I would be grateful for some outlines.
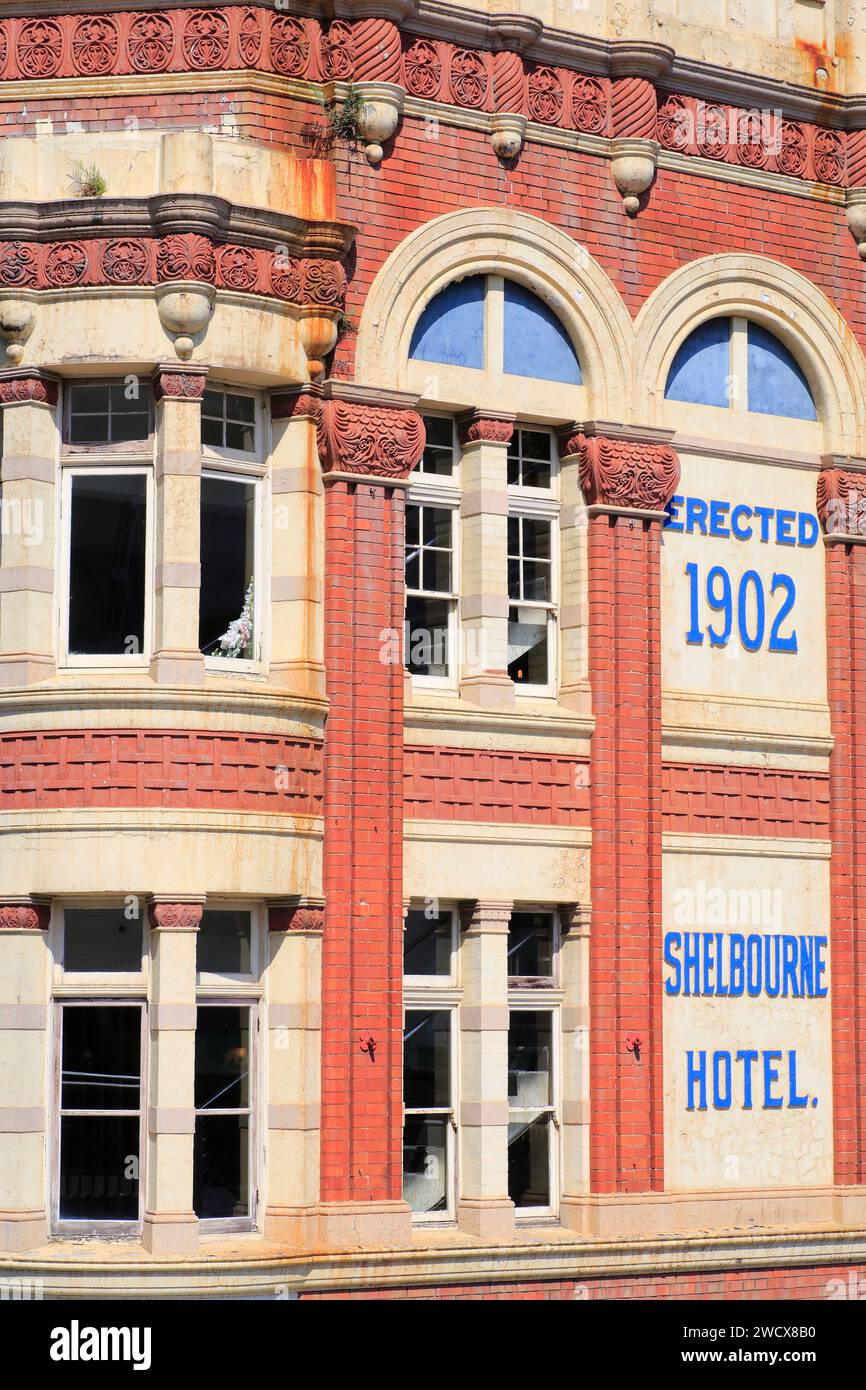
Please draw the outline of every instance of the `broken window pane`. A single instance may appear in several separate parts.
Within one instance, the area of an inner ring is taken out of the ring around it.
[[[214,974],[230,976],[249,975],[251,971],[251,914],[247,911],[221,910],[207,910],[203,914],[197,938],[197,971],[201,974]]]
[[[199,641],[201,652],[220,657],[230,654],[220,640],[242,615],[248,590],[253,578],[255,561],[254,549],[256,484],[251,482],[206,475],[202,478],[200,527],[201,576]],[[250,639],[238,649],[237,655],[250,660],[254,653],[254,642],[250,631]]]
[[[508,1193],[516,1208],[533,1207],[548,1207],[550,1203],[550,1115],[543,1114],[539,1116],[513,1119],[508,1128]]]
[[[428,915],[427,910],[409,910],[407,915],[404,936],[404,974],[412,976],[451,976],[452,925],[450,913]]]
[[[530,978],[553,977],[553,920],[549,913],[512,913],[508,936],[508,977],[523,977]]]
[[[71,482],[69,627],[68,646],[70,654],[95,655],[139,654],[144,650],[146,526],[147,479],[143,473],[107,474],[99,472],[73,476]]]
[[[64,910],[63,968],[65,972],[137,973],[141,972],[143,927],[141,916],[128,919],[123,908],[91,909],[68,909]]]
[[[195,1212],[199,1218],[220,1218],[245,1217],[251,1215],[250,1150],[251,1113],[250,1108],[251,1010],[243,1006],[200,1006],[197,1011],[195,1050],[195,1095],[196,1119],[193,1180]]]

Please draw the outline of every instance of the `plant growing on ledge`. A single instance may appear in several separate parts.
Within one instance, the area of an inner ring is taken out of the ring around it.
[[[322,93],[314,92],[315,99],[322,108],[325,118],[325,125],[310,122],[305,125],[302,132],[317,154],[325,154],[338,142],[355,149],[361,141],[361,120],[363,101],[361,93],[349,82],[343,100],[326,101]]]
[[[107,187],[106,180],[96,165],[85,166],[80,160],[72,168],[70,172],[70,186],[74,195],[78,197],[101,197],[105,194]]]
[[[240,617],[231,622],[227,630],[218,641],[217,648],[214,654],[224,658],[235,659],[252,656],[254,584],[252,579],[247,589]]]

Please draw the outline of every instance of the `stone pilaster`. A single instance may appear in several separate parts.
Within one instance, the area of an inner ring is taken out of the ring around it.
[[[514,430],[514,416],[475,411],[460,420],[461,460],[462,498],[460,507],[462,535],[461,613],[463,652],[460,675],[460,694],[466,700],[485,707],[506,708],[514,706],[514,685],[507,673],[508,622],[507,521],[508,515],[507,452]]]
[[[203,911],[203,899],[178,901],[174,896],[170,901],[157,897],[150,902],[149,913],[151,933],[151,974],[149,1074],[146,1087],[147,1106],[146,1117],[147,1151],[143,1244],[151,1254],[184,1258],[197,1254],[200,1230],[193,1208],[193,1170],[195,1119],[196,942]]]
[[[0,370],[0,406],[3,412],[3,438],[0,483],[2,489],[2,535],[0,539],[0,684],[10,686],[29,685],[55,674],[55,531],[57,468],[57,421],[58,384],[55,379],[33,369],[27,370]]]
[[[321,698],[324,693],[323,641],[324,491],[316,447],[316,424],[320,407],[320,388],[308,385],[271,393],[272,441],[271,468],[272,515],[271,562],[271,679],[301,694]]]
[[[589,981],[590,959],[590,915],[588,907],[582,904],[570,904],[560,907],[560,979],[563,995],[561,1013],[562,1053],[561,1176],[561,1219],[564,1225],[571,1225],[571,1206],[577,1198],[578,1215],[576,1224],[583,1229],[582,1199],[589,1189],[590,1095],[590,1000]]]
[[[171,684],[198,684],[204,679],[204,660],[199,647],[201,439],[201,401],[204,393],[207,367],[184,366],[180,370],[176,364],[158,367],[153,379],[156,410],[155,629],[151,669],[155,680]]]
[[[43,1244],[47,1236],[45,1159],[46,1155],[47,1076],[46,1053],[48,1035],[50,974],[47,936],[50,914],[48,905],[30,897],[6,898],[0,904],[0,1073],[4,1080],[0,1097],[0,1251],[20,1252]]]
[[[319,1178],[321,1033],[321,949],[324,920],[324,899],[302,898],[269,904],[268,962],[268,1101],[267,1110],[268,1186],[264,1225],[265,1236],[290,1244],[313,1245],[317,1231]]]
[[[592,1193],[644,1192],[663,1187],[662,998],[658,972],[661,955],[661,705],[660,536],[665,509],[679,479],[679,462],[664,433],[598,423],[577,430],[559,446],[567,464],[576,459],[588,513],[589,668],[595,724],[590,761],[592,826],[591,887],[593,926],[589,976],[591,1105],[590,1178]]]
[[[407,1238],[411,1228],[410,1208],[402,1199],[402,874],[403,680],[401,636],[404,612],[404,489],[425,445],[423,422],[403,393],[374,392],[336,382],[324,384],[317,439],[325,484],[325,658],[329,706],[324,755],[325,818],[322,882],[329,913],[322,954],[322,1120],[321,1165],[322,1235],[327,1243],[353,1243]]]
[[[508,1030],[509,1026],[507,944],[512,905],[508,902],[477,901],[465,905],[461,914],[461,975],[464,993],[461,1007],[460,1088],[461,1160],[459,1181],[458,1224],[464,1231],[488,1240],[506,1239],[514,1229],[514,1205],[508,1195]]]

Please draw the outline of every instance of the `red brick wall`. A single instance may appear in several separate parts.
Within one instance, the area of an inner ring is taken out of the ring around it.
[[[591,800],[593,843],[591,860],[592,948],[590,959],[590,1182],[592,1192],[646,1191],[663,1187],[662,1026],[657,966],[661,953],[660,525],[625,517],[594,514],[589,521],[589,665],[596,725],[591,747]],[[629,1039],[635,1035],[642,1040],[638,1049],[628,1050]]]
[[[326,487],[325,655],[330,706],[325,738],[325,828],[323,876],[327,921],[323,939],[323,972],[321,1196],[325,1202],[399,1199],[402,1185],[402,667],[381,660],[382,631],[403,629],[403,493],[373,480],[356,482],[332,481]],[[376,1039],[374,1057],[360,1045],[368,1033]]]
[[[866,1183],[866,1098],[864,1094],[864,1048],[866,1044],[866,1003],[863,991],[866,969],[866,752],[863,746],[863,731],[866,726],[866,548],[859,545],[832,544],[826,547],[828,659],[828,689],[834,745],[830,774],[832,853],[830,871],[831,890],[832,998],[835,1180],[841,1184]]]

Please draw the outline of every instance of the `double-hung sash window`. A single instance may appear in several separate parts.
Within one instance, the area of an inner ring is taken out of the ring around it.
[[[56,913],[54,927],[54,968],[55,1094],[51,1204],[52,1230],[60,1234],[91,1234],[134,1233],[140,1225],[144,1159],[143,1124],[146,1078],[145,927],[137,908],[76,906]]]
[[[512,914],[507,943],[509,984],[508,1085],[509,1123],[508,1134],[508,1189],[518,1214],[552,1214],[556,1209],[558,1201],[558,1154],[559,1150],[558,1077],[559,992],[558,987],[558,928],[551,912],[517,911]]]
[[[260,413],[257,398],[243,393],[209,389],[204,395],[202,410],[203,473],[201,482],[200,523],[201,582],[199,616],[199,647],[214,669],[248,669],[262,660],[264,633],[260,616],[266,608],[259,598],[263,568],[261,549],[264,472]]]
[[[517,428],[507,455],[509,506],[507,541],[509,614],[508,619],[508,670],[517,690],[538,694],[552,693],[555,681],[557,638],[556,615],[557,567],[556,546],[558,506],[555,490],[557,478],[552,435],[548,432]]]
[[[195,1046],[195,1130],[193,1180],[193,1207],[198,1217],[212,1229],[251,1229],[255,1225],[259,1163],[256,1117],[261,960],[261,925],[257,913],[245,907],[228,904],[204,911],[196,943],[197,1015]]]
[[[403,1194],[417,1220],[453,1220],[455,1203],[457,998],[456,989],[456,913],[427,907],[408,912],[404,940],[404,1083]]]
[[[459,491],[456,482],[456,461],[453,419],[428,415],[425,419],[427,440],[423,456],[413,480],[407,500],[405,550],[406,603],[404,641],[404,663],[412,675],[433,684],[451,684],[454,679],[458,589],[456,544]]]

